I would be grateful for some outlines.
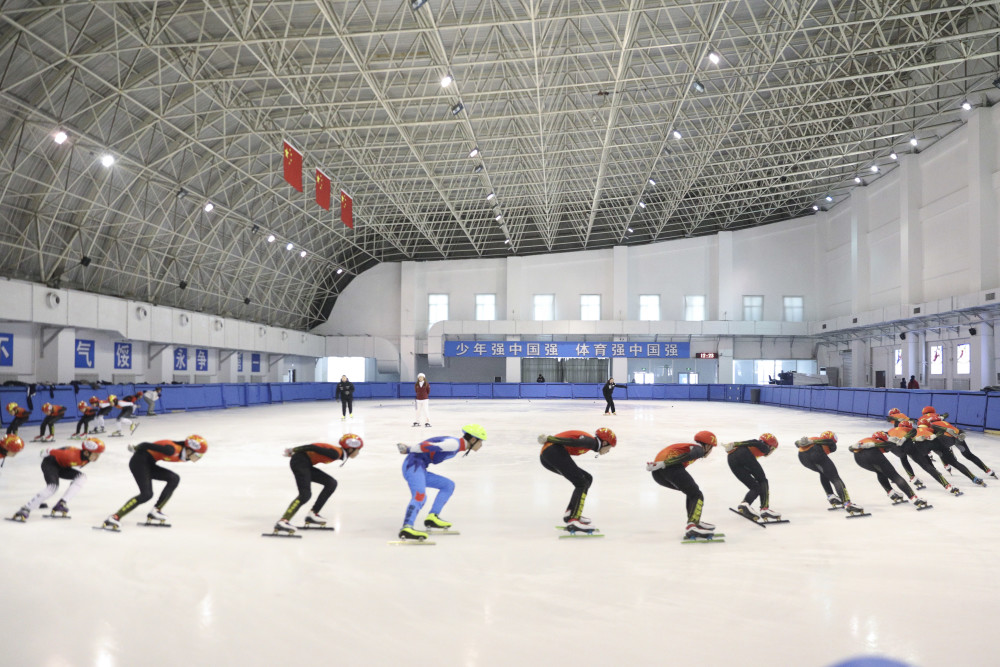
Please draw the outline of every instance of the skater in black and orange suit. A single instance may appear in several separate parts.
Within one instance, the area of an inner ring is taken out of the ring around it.
[[[38,441],[42,440],[50,442],[55,440],[54,431],[54,425],[65,415],[66,407],[49,403],[45,403],[42,407],[42,411],[45,416],[40,426],[40,434],[33,440]],[[45,436],[46,429],[49,429],[49,435]]]
[[[20,406],[15,402],[9,402],[6,407],[7,411],[13,418],[6,431],[6,435],[17,435],[21,425],[27,421],[30,416],[30,412]]]
[[[924,408],[925,412],[918,423],[927,425],[934,433],[936,441],[946,448],[953,447],[959,451],[964,457],[983,470],[985,474],[997,479],[997,474],[977,456],[971,450],[967,444],[965,432],[961,429],[947,421],[943,416],[937,414],[931,406]],[[973,482],[983,486],[982,480],[976,481],[976,477],[970,476]]]
[[[87,480],[86,475],[79,470],[89,464],[97,461],[105,449],[104,443],[96,438],[88,438],[82,442],[80,447],[64,447],[46,451],[41,464],[41,468],[46,486],[11,517],[17,521],[23,522],[27,520],[31,511],[42,506],[44,502],[58,491],[60,478],[70,480],[70,484],[63,496],[51,510],[51,515],[67,517],[69,510],[67,504],[80,490]]]
[[[296,528],[289,522],[302,505],[309,501],[312,495],[311,488],[312,483],[322,484],[323,488],[305,519],[306,525],[323,526],[327,520],[318,514],[338,486],[337,480],[314,466],[341,460],[343,466],[348,459],[356,457],[364,444],[361,437],[350,432],[341,437],[337,445],[322,443],[316,443],[285,449],[284,455],[290,457],[290,467],[295,478],[299,494],[291,503],[282,517],[274,526],[275,532],[295,533]]]
[[[75,431],[71,438],[81,438],[87,436],[90,422],[96,417],[98,410],[96,407],[90,405],[85,401],[80,401],[77,406],[80,413],[80,418],[77,423]]]
[[[171,462],[198,461],[207,451],[208,445],[203,437],[196,435],[192,435],[181,441],[160,440],[152,443],[144,442],[137,445],[129,445],[128,449],[134,453],[129,463],[129,467],[138,485],[140,493],[126,502],[119,510],[104,521],[103,528],[117,531],[120,527],[120,519],[153,497],[152,480],[166,481],[166,485],[163,489],[154,507],[147,515],[147,521],[165,521],[167,517],[161,511],[170,498],[180,479],[177,474],[158,465],[158,461]]]
[[[708,431],[700,431],[694,437],[694,443],[677,443],[662,449],[651,462],[647,463],[647,470],[651,471],[654,481],[665,487],[681,491],[686,497],[687,521],[685,539],[714,536],[715,525],[701,521],[704,495],[686,468],[697,460],[708,456],[717,444],[716,436]]]
[[[856,463],[861,467],[876,473],[878,481],[892,502],[902,502],[904,497],[892,489],[891,482],[911,500],[918,509],[926,505],[926,501],[918,498],[911,487],[896,470],[885,456],[885,451],[892,449],[894,445],[889,439],[889,434],[883,431],[878,431],[854,444],[850,445],[849,449],[854,455]]]
[[[763,433],[757,439],[727,443],[723,446],[727,452],[727,460],[730,468],[734,474],[749,490],[737,509],[739,513],[755,521],[761,518],[772,520],[780,519],[781,514],[769,508],[769,484],[763,469],[757,459],[771,454],[778,446],[777,438],[772,433]],[[755,513],[750,504],[760,497],[760,514]]]
[[[826,494],[831,505],[835,508],[845,508],[852,513],[862,513],[864,509],[851,501],[849,495],[836,467],[828,455],[836,450],[837,444],[837,436],[831,431],[825,431],[817,437],[803,437],[795,442],[798,449],[798,458],[805,467],[819,473],[821,486]]]
[[[617,444],[617,438],[611,428],[598,428],[593,436],[582,430],[570,430],[551,435],[540,434],[538,441],[542,446],[540,461],[546,469],[563,476],[575,486],[568,506],[564,513],[563,520],[570,531],[593,532],[597,530],[582,513],[587,493],[593,480],[592,475],[579,467],[572,458],[587,452],[595,452],[599,455],[607,454]]]

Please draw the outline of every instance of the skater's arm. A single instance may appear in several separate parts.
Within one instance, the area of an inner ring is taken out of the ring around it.
[[[561,437],[557,435],[550,435],[546,437],[546,442],[562,446],[586,449],[593,451],[599,451],[602,444],[597,438],[587,435],[580,435],[576,437]]]
[[[293,454],[302,452],[305,453],[312,453],[317,454],[332,461],[339,460],[340,456],[340,451],[331,445],[322,445],[316,443],[295,447],[290,450]]]
[[[134,447],[133,451],[137,452],[144,451],[148,451],[160,453],[166,456],[173,456],[176,452],[175,448],[171,445],[143,442]],[[178,442],[177,445],[183,445],[183,442]]]

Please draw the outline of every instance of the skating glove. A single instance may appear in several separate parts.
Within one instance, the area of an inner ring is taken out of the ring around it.
[[[409,452],[409,447],[405,443],[399,442],[401,443],[397,443],[397,450],[398,448],[400,454],[408,454]]]
[[[800,447],[810,445],[811,441],[808,436],[804,436],[799,439],[795,441],[795,444]]]
[[[46,449],[41,450],[40,455],[41,458],[44,458],[49,455],[51,450],[48,448],[44,448]]]
[[[133,452],[135,451],[135,445],[133,444],[129,444],[127,447],[128,451]]]
[[[654,471],[660,469],[667,467],[666,466],[664,461],[655,461],[653,462],[647,462],[646,467],[647,471]]]
[[[290,457],[292,456],[294,452],[292,448],[286,448],[282,454],[286,457]]]
[[[537,442],[540,444],[544,444],[547,442],[548,436],[549,435],[544,434],[540,434],[537,438]]]

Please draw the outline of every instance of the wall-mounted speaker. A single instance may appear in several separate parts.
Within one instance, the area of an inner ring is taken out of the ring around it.
[[[977,331],[975,327],[970,327],[969,329],[969,333],[971,336],[975,336],[977,333]]]
[[[899,337],[901,340],[905,340],[906,338],[906,334],[905,332],[901,332],[899,335]]]

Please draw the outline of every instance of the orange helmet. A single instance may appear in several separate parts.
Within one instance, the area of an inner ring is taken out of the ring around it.
[[[44,403],[42,407],[42,412],[47,415],[51,412],[53,407],[51,403]]]
[[[208,447],[208,443],[202,436],[196,435],[191,435],[186,438],[184,445],[193,452],[202,455],[207,452]]]
[[[888,411],[888,415],[891,416],[901,414],[901,411],[897,408],[893,408]]]
[[[695,434],[694,438],[695,442],[701,444],[710,449],[718,444],[717,438],[711,431],[703,430]]]
[[[825,440],[832,440],[835,444],[837,441],[837,437],[835,433],[831,431],[827,430],[820,434],[819,438]]]
[[[12,456],[23,450],[24,446],[23,440],[18,436],[14,434],[9,434],[4,437],[2,441],[0,441],[0,449],[4,450],[4,456]]]
[[[882,442],[888,442],[888,434],[884,431],[878,431],[873,433],[872,437],[876,440]]]
[[[97,396],[94,396],[90,397],[89,402],[91,405],[95,405],[99,404],[100,400]]]
[[[778,447],[778,442],[777,437],[770,433],[763,433],[757,438],[761,441],[767,444],[771,449]]]
[[[611,429],[603,427],[596,430],[595,437],[604,444],[609,445],[612,447],[616,446],[617,442],[617,437]]]
[[[82,400],[78,403],[77,407],[80,412],[82,412],[88,408],[88,403]]]
[[[362,448],[364,444],[362,438],[358,435],[351,433],[349,433],[342,436],[338,442],[341,447],[353,450]]]
[[[913,429],[914,425],[909,421],[900,421],[898,425],[899,427],[909,429]]]
[[[105,445],[103,441],[97,438],[90,437],[82,441],[81,448],[86,451],[93,453],[100,454],[105,451]]]
[[[936,414],[936,410],[934,407],[930,406],[926,406],[922,408],[922,413],[923,415],[932,414]]]

